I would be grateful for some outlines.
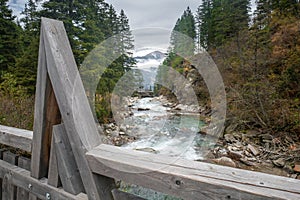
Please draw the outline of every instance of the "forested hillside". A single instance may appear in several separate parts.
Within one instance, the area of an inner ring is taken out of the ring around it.
[[[196,51],[207,50],[216,63],[223,77],[226,88],[228,105],[226,126],[228,130],[245,131],[253,129],[265,133],[270,133],[276,136],[288,136],[296,140],[300,140],[300,61],[299,57],[300,53],[300,22],[299,18],[300,6],[298,0],[280,0],[256,1],[257,6],[253,14],[250,14],[250,1],[246,0],[227,1],[219,0],[203,0],[194,16],[188,7],[175,25],[171,40],[171,46],[164,64],[172,67],[187,77],[191,77],[195,70],[192,65],[174,52],[178,52],[176,42],[176,31],[185,34],[194,40],[195,44],[189,51]],[[199,76],[191,81],[201,103],[209,103],[209,95],[204,83]],[[165,88],[158,86],[158,90],[161,94],[170,95],[169,91]],[[158,76],[167,76],[167,72],[161,70]]]
[[[171,36],[171,45],[164,65],[171,66],[178,71],[193,80],[194,89],[201,103],[209,105],[209,96],[203,80],[194,77],[195,71],[189,62],[175,53],[185,48],[187,56],[195,51],[207,50],[213,58],[222,74],[226,86],[228,106],[227,125],[240,130],[254,129],[265,130],[274,134],[288,133],[295,139],[299,139],[300,125],[299,113],[300,105],[300,66],[299,2],[295,0],[257,0],[254,13],[250,13],[250,0],[227,1],[219,0],[203,0],[196,13],[192,13],[192,9],[187,8],[177,21]],[[0,123],[27,128],[32,127],[32,112],[38,56],[40,20],[41,16],[62,20],[66,28],[76,61],[79,67],[88,53],[99,43],[113,35],[119,34],[125,36],[119,38],[123,45],[116,47],[116,51],[120,51],[124,54],[109,67],[100,82],[97,91],[98,95],[95,101],[97,116],[101,122],[108,122],[111,115],[109,103],[110,95],[118,79],[135,64],[129,51],[133,48],[133,41],[128,20],[123,10],[118,14],[113,7],[103,0],[81,1],[66,1],[50,0],[45,2],[30,0],[26,4],[21,20],[17,21],[8,5],[8,0],[0,0],[0,88],[1,108]],[[194,44],[183,45],[177,32],[184,34],[194,40]],[[171,94],[166,89],[159,86],[155,89],[162,94]],[[167,72],[160,71],[158,76],[167,76]]]
[[[20,21],[16,21],[16,17],[12,15],[12,11],[8,6],[8,0],[0,0],[0,97],[1,105],[0,124],[5,124],[29,129],[32,127],[33,107],[33,96],[35,92],[36,77],[38,57],[40,22],[41,17],[46,17],[63,21],[69,38],[76,61],[79,67],[88,53],[102,41],[114,35],[119,35],[120,45],[115,47],[115,51],[119,51],[124,54],[113,63],[105,72],[97,90],[100,98],[96,98],[95,104],[96,108],[96,113],[101,122],[108,121],[111,116],[111,111],[108,102],[112,91],[117,80],[128,70],[135,64],[131,56],[130,51],[133,47],[133,38],[130,31],[129,22],[127,17],[123,10],[118,15],[112,5],[107,4],[104,0],[76,1],[60,1],[58,0],[40,1],[29,0],[25,7]]]

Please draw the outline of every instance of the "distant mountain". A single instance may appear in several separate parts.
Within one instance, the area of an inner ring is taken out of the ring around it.
[[[159,60],[164,59],[166,55],[163,53],[159,51],[155,51],[153,52],[152,52],[144,56],[140,56],[134,58],[137,60]]]
[[[165,53],[163,53],[159,51],[154,51],[150,53],[149,52],[142,52],[146,54],[138,54],[141,56],[136,56],[135,58],[137,62],[137,66],[136,69],[140,71],[143,77],[143,83],[142,83],[144,91],[145,90],[153,90],[158,67],[159,67],[161,63],[162,63],[166,56]]]

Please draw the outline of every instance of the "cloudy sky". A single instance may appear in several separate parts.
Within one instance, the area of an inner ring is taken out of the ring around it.
[[[136,50],[140,50],[144,48],[158,48],[162,50],[167,48],[169,44],[170,33],[176,22],[178,18],[182,15],[184,11],[188,6],[195,12],[200,4],[201,4],[201,0],[135,0],[107,0],[106,2],[112,4],[119,13],[122,8],[128,17],[135,37],[136,46]],[[253,5],[255,0],[251,0]]]
[[[27,3],[27,0],[9,0],[9,4],[11,8],[14,12],[15,15],[18,16],[20,15],[20,13],[24,8],[25,3]]]
[[[112,4],[119,13],[122,8],[130,20],[130,24],[133,29],[145,27],[160,27],[170,29],[175,25],[176,21],[187,7],[188,6],[194,11],[196,11],[197,7],[201,4],[201,0],[140,0],[106,0],[106,2]],[[26,0],[10,0],[9,3],[14,12],[18,16],[20,12],[24,7],[24,4],[28,1]],[[253,5],[255,0],[251,0]]]
[[[135,29],[145,27],[160,27],[170,29],[175,25],[176,21],[187,7],[188,5],[194,12],[200,4],[201,0],[140,0],[107,0],[107,2],[112,4],[118,10],[123,9],[130,20],[131,28]]]
[[[111,4],[115,7],[118,13],[122,9],[124,10],[129,19],[131,28],[135,31],[133,31],[135,37],[137,49],[152,47],[164,49],[167,48],[169,42],[170,32],[174,26],[177,20],[182,14],[185,9],[189,6],[194,13],[196,11],[198,6],[201,4],[201,0],[106,0],[106,2]],[[27,0],[10,0],[9,3],[14,11],[15,15],[19,16],[20,11],[22,10]],[[255,0],[252,0],[253,5]]]

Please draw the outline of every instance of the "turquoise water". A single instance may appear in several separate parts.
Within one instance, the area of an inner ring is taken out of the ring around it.
[[[149,200],[182,200],[182,199],[174,197],[148,189],[139,186],[133,185],[127,185],[123,183],[121,189],[122,190],[129,193],[134,194],[141,197],[146,199]]]
[[[131,118],[126,119],[124,123],[132,127],[132,131],[138,139],[131,143],[125,145],[124,148],[131,149],[152,149],[154,153],[166,155],[173,157],[180,157],[191,160],[197,160],[202,159],[201,152],[197,152],[199,142],[201,139],[201,135],[197,133],[204,124],[197,115],[179,115],[172,112],[165,107],[155,98],[145,98],[138,101],[134,106],[134,114]],[[137,108],[146,108],[150,110],[137,111]]]
[[[195,160],[202,159],[202,152],[198,150],[199,145],[202,146],[202,136],[198,133],[200,129],[204,124],[197,115],[179,115],[172,112],[167,108],[163,106],[161,102],[154,98],[144,98],[135,103],[133,110],[134,115],[124,121],[124,125],[128,125],[132,127],[132,133],[136,134],[137,140],[122,147],[129,149],[150,149],[152,153],[161,154],[173,157],[178,157],[190,160]],[[179,200],[181,199],[138,186],[122,183],[121,189],[127,192],[131,193],[149,200]],[[147,108],[150,110],[141,111],[137,111],[137,108]]]

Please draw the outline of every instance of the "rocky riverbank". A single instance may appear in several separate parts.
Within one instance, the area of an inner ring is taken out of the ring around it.
[[[250,170],[258,171],[266,173],[284,176],[300,179],[300,144],[286,134],[278,134],[277,136],[263,131],[248,130],[241,132],[235,130],[232,126],[227,126],[224,137],[220,138],[216,145],[211,148],[210,152],[203,161],[223,165]],[[103,125],[104,135],[104,142],[111,145],[120,146],[139,140],[141,135],[135,131],[135,125],[118,125],[114,123]],[[209,123],[210,119],[211,110],[207,107],[191,106],[179,104],[176,102],[171,102],[161,96],[159,97],[154,97],[152,101],[159,101],[168,113],[172,113],[174,115],[198,115],[202,121]],[[145,112],[150,110],[148,106],[143,107],[135,105],[139,98],[128,98],[128,109],[121,114],[126,118],[127,118],[141,112]],[[140,149],[152,153],[156,153],[156,151],[150,148]]]
[[[288,136],[284,135],[276,137],[270,134],[257,131],[250,130],[244,133],[236,132],[227,133],[224,137],[220,139],[217,145],[212,149],[210,154],[206,161],[209,162],[234,167],[267,173],[277,175],[300,179],[300,164],[299,159],[300,147],[300,143],[295,143],[293,139]]]
[[[104,143],[113,145],[117,146],[121,146],[134,141],[138,140],[140,135],[134,131],[135,129],[135,125],[122,125],[124,124],[119,125],[116,123],[111,123],[109,124],[105,124],[101,126],[105,136],[103,139]],[[152,97],[152,101],[160,102],[163,107],[164,107],[166,112],[172,115],[192,115],[199,116],[203,122],[208,123],[210,119],[209,114],[210,116],[211,110],[207,107],[202,107],[194,105],[193,106],[185,105],[180,104],[176,102],[171,102],[162,96],[157,97]],[[123,101],[125,101],[127,105],[127,108],[123,110],[118,113],[123,119],[132,117],[135,113],[139,112],[150,111],[150,109],[146,106],[135,106],[135,104],[141,99],[136,97],[129,97]],[[167,116],[161,116],[162,119]]]

